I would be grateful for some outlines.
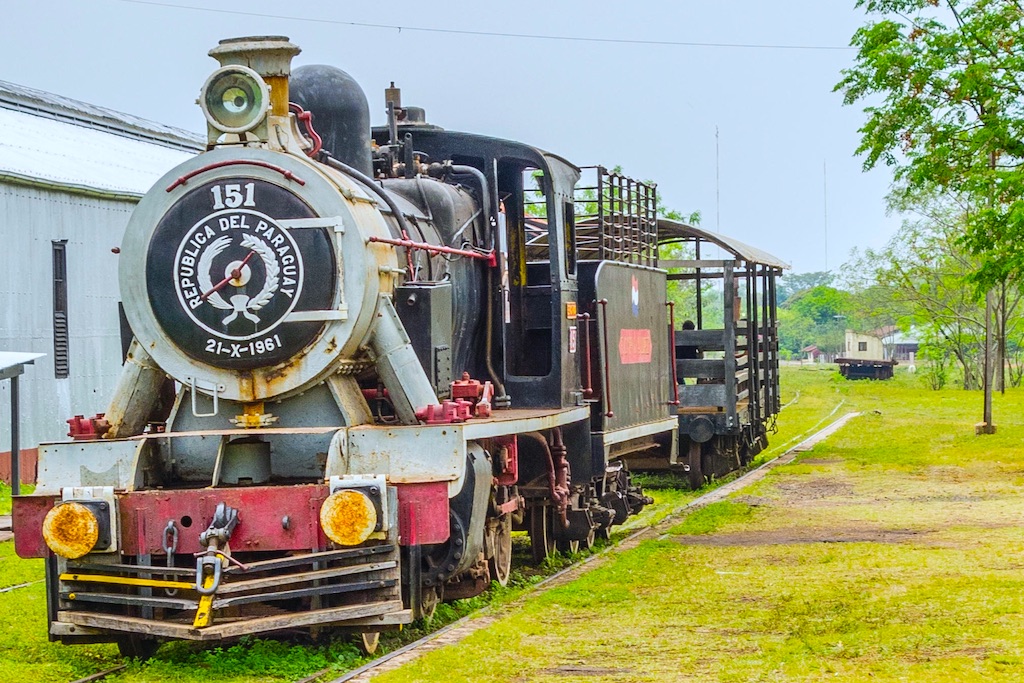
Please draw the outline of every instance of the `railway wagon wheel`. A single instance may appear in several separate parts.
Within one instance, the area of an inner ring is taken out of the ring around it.
[[[119,653],[122,657],[136,659],[140,661],[145,661],[151,658],[159,647],[160,642],[152,638],[146,638],[137,634],[132,634],[118,638],[117,645]]]
[[[579,540],[566,541],[560,540],[557,543],[557,547],[560,552],[572,554],[579,552],[580,546],[581,545]]]
[[[372,655],[377,651],[379,644],[380,636],[380,632],[361,632],[358,644],[361,650],[367,655]]]
[[[588,534],[583,540],[579,542],[579,546],[588,551],[593,549],[596,541],[597,535],[596,530],[592,528]]]
[[[529,512],[529,532],[531,543],[532,558],[535,564],[540,564],[548,557],[552,555],[555,549],[555,539],[553,533],[553,520],[550,506],[535,506]]]
[[[507,586],[511,574],[512,554],[512,527],[513,521],[511,515],[507,514],[497,520],[493,527],[493,542],[494,554],[488,561],[491,576],[497,581],[500,586]]]

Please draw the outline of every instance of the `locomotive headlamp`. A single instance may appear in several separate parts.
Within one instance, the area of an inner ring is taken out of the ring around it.
[[[211,126],[224,133],[242,133],[251,130],[260,124],[266,116],[270,100],[268,87],[264,80],[253,70],[241,65],[230,65],[217,70],[208,79],[202,89],[199,102],[204,114]]]
[[[358,545],[367,539],[377,526],[377,514],[375,506],[368,496],[359,490],[341,489],[330,495],[324,502],[320,511],[320,522],[326,536],[332,541],[340,545],[349,546]]]
[[[57,555],[70,559],[75,559],[90,553],[99,541],[100,529],[99,522],[91,510],[85,505],[75,502],[64,502],[51,509],[44,518],[42,529],[43,537],[48,547]]]

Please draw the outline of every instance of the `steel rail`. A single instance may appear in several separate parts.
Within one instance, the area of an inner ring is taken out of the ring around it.
[[[535,584],[514,602],[519,602],[526,598],[540,593],[547,587],[575,572],[581,573],[584,567],[597,559],[619,554],[637,545],[645,536],[657,534],[658,539],[667,538],[666,530],[678,522],[681,514],[697,510],[722,499],[734,492],[760,480],[773,468],[792,462],[798,454],[808,449],[836,431],[860,413],[851,411],[823,428],[805,438],[796,445],[754,469],[698,497],[675,509],[659,522],[639,529],[613,544],[563,569]],[[488,605],[411,643],[382,656],[325,683],[347,683],[365,674],[374,675],[374,671],[397,657],[425,646],[443,635],[474,621],[478,624],[474,631],[489,624],[488,620],[478,618],[496,608]],[[840,402],[823,422],[836,413],[844,402]]]
[[[73,681],[70,683],[91,683],[102,680],[105,678],[126,668],[128,664],[123,664],[104,671],[102,671]]]
[[[34,581],[28,582],[7,586],[0,589],[0,593],[4,593],[12,591],[17,589],[31,586],[45,581],[41,579]]]

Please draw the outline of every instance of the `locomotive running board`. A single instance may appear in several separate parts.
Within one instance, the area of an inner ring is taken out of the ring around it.
[[[400,600],[317,610],[300,614],[278,615],[210,626],[199,629],[183,624],[174,624],[133,617],[84,612],[65,612],[58,615],[58,621],[50,631],[64,632],[58,626],[65,624],[151,636],[200,641],[212,641],[252,634],[331,623],[340,626],[351,620],[354,626],[406,624],[412,621],[412,611],[404,609]]]

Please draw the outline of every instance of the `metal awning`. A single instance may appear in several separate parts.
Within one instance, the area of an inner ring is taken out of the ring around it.
[[[717,245],[744,261],[782,270],[791,268],[791,265],[767,252],[748,245],[733,238],[704,230],[698,227],[677,221],[663,218],[658,218],[658,242],[663,243],[684,240],[701,240]]]
[[[0,380],[9,379],[23,373],[25,365],[32,364],[36,360],[45,356],[45,354],[39,353],[15,352],[10,352],[0,351]]]

